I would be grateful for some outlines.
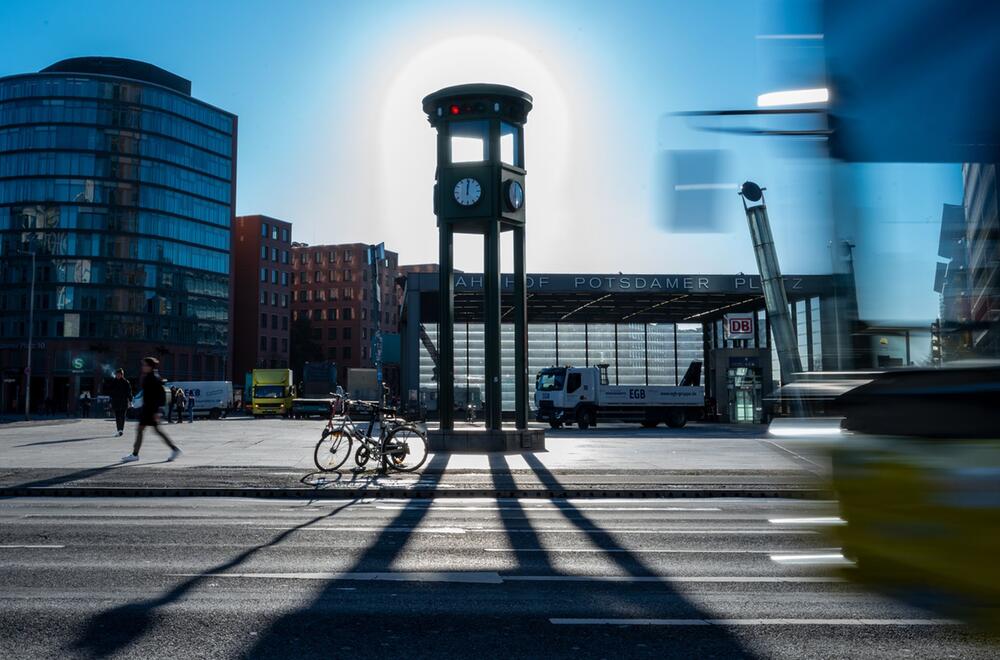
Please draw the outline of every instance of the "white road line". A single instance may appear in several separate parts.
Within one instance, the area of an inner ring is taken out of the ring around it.
[[[780,551],[752,549],[656,549],[652,550],[613,548],[606,549],[588,548],[526,548],[522,549],[512,548],[484,548],[484,552],[503,553],[590,553],[596,554],[615,553],[642,554],[767,554],[776,554]]]
[[[609,625],[702,626],[713,625],[724,626],[802,625],[821,626],[918,626],[963,625],[960,621],[948,619],[789,619],[785,618],[765,619],[596,619],[570,618],[550,618],[550,623],[557,625]]]
[[[584,507],[534,506],[467,506],[433,505],[428,504],[427,507],[436,510],[475,511],[515,511],[566,512],[571,509],[577,511],[610,511],[617,512],[621,511],[676,512],[720,512],[722,508],[716,507]],[[376,505],[375,509],[386,510],[401,510],[413,508],[405,505]]]
[[[0,549],[61,549],[66,547],[65,545],[45,544],[39,544],[33,545],[25,544],[23,545],[0,545]]]
[[[298,532],[316,532],[320,531],[333,532],[379,532],[402,533],[433,533],[456,534],[491,533],[516,534],[524,533],[531,534],[575,534],[579,535],[604,534],[687,535],[815,535],[819,532],[808,530],[745,529],[715,529],[711,530],[697,529],[668,529],[664,530],[603,528],[594,530],[529,528],[517,529],[495,528],[483,528],[423,527],[415,528],[393,527],[346,527],[312,526],[294,530]],[[276,530],[289,530],[288,526],[254,526],[259,529]]]
[[[770,555],[770,559],[775,562],[788,565],[794,564],[799,565],[854,565],[854,562],[844,557],[842,553],[798,554],[793,553],[785,554],[774,554]]]
[[[768,522],[774,524],[805,524],[828,525],[845,525],[846,521],[838,517],[804,517],[800,518],[778,518],[768,519]]]
[[[545,582],[613,582],[657,583],[667,584],[676,583],[827,583],[844,583],[844,578],[834,577],[751,576],[598,576],[576,575],[540,575],[536,576],[504,575],[502,581]]]
[[[250,579],[325,580],[420,582],[448,582],[490,584],[500,584],[510,582],[610,582],[633,583],[772,583],[842,583],[844,579],[835,577],[781,577],[753,576],[599,576],[577,575],[501,575],[497,572],[453,571],[449,572],[381,572],[375,573],[353,572],[293,572],[271,573],[210,573],[168,574],[169,577],[198,577]]]
[[[170,577],[194,577],[266,579],[328,580],[419,582],[440,582],[494,584],[500,584],[504,581],[497,572],[384,572],[372,573],[350,572],[301,572],[299,573],[220,573],[198,574],[169,574]]]

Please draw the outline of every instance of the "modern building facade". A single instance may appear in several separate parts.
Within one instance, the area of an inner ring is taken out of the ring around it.
[[[2,403],[4,410],[22,409],[28,387],[34,409],[67,410],[85,390],[96,396],[114,368],[122,365],[130,377],[137,375],[139,359],[147,354],[159,357],[164,375],[172,379],[220,379],[230,374],[230,229],[234,213],[237,116],[191,97],[191,82],[147,63],[113,58],[88,57],[61,61],[39,72],[0,78],[0,368],[3,374]],[[26,374],[29,333],[33,348],[29,384]]]
[[[971,333],[973,350],[978,355],[984,357],[1000,357],[1000,212],[998,176],[998,165],[994,163],[968,163],[963,165],[964,203],[966,218],[966,241],[968,253],[969,307],[970,320],[975,326]]]
[[[319,352],[317,357],[336,362],[339,369],[373,367],[374,363],[372,342],[377,326],[387,338],[398,334],[399,312],[399,296],[395,281],[398,274],[398,254],[390,251],[385,252],[386,260],[380,271],[380,309],[376,317],[372,267],[368,262],[368,244],[356,243],[335,245],[318,245],[294,244],[292,250],[293,281],[292,302],[293,323],[299,323]],[[393,362],[391,354],[384,357],[385,383],[398,382],[398,356]]]
[[[714,418],[728,422],[761,422],[765,397],[779,385],[777,359],[757,275],[688,275],[528,274],[528,346],[529,398],[533,398],[535,373],[553,365],[590,366],[606,364],[611,384],[678,385],[693,360],[704,363],[703,381]],[[836,276],[784,276],[803,369],[817,371],[853,368],[855,360],[871,358],[855,354],[836,319],[836,291],[854,291],[846,282],[835,283]],[[402,358],[401,394],[409,406],[434,402],[437,385],[437,276],[420,272],[407,275],[402,317]],[[485,374],[481,274],[467,273],[455,275],[455,383],[458,388],[483,389]],[[502,396],[504,411],[514,410],[513,361],[513,325],[502,323]],[[753,312],[754,332],[751,339],[726,339],[722,323],[726,313]],[[502,277],[502,311],[510,310],[511,276]]]
[[[291,223],[262,215],[238,216],[234,223],[232,248],[234,289],[233,298],[233,377],[242,385],[245,374],[256,368],[288,368],[290,348],[292,227]]]

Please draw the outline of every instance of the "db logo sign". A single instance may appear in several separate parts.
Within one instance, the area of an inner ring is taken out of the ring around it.
[[[724,317],[725,339],[752,339],[754,336],[754,314],[729,314]]]

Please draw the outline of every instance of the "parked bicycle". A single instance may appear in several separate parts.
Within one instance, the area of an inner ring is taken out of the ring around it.
[[[420,426],[399,420],[394,409],[386,407],[380,402],[367,402],[348,399],[340,394],[335,394],[329,420],[314,451],[314,462],[320,471],[328,472],[339,469],[352,454],[358,467],[363,468],[373,460],[382,473],[390,469],[407,472],[413,471],[422,466],[428,456],[426,433]],[[367,415],[368,420],[357,423],[352,416],[355,411]]]

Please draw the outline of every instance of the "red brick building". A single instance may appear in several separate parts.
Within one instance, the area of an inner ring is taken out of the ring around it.
[[[236,386],[242,386],[244,374],[255,368],[289,368],[292,261],[291,223],[261,215],[236,217],[232,233],[232,268],[234,287],[232,311],[233,325],[233,379]]]
[[[368,244],[355,243],[338,245],[315,245],[295,244],[292,249],[293,284],[292,299],[293,322],[308,323],[311,340],[322,351],[322,358],[336,362],[339,370],[355,367],[370,368],[374,365],[371,350],[373,334],[378,323],[384,335],[398,333],[399,296],[394,278],[398,275],[398,254],[386,250],[386,260],[381,269],[381,318],[376,318],[371,277],[372,268],[367,261]],[[395,382],[392,365],[383,364],[385,383]]]

